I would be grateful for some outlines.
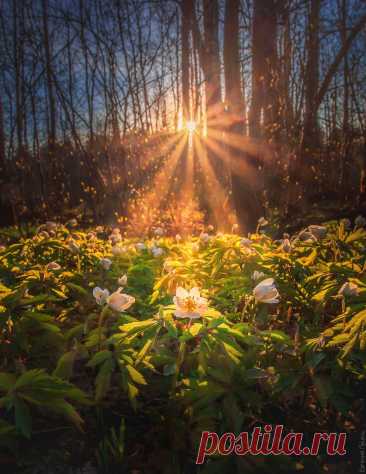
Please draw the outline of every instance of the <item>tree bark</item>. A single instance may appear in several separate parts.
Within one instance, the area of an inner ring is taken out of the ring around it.
[[[190,81],[189,77],[190,63],[190,34],[192,17],[192,13],[194,5],[192,0],[183,0],[182,3],[181,37],[182,46],[181,47],[181,69],[182,95],[183,117],[183,124],[192,119],[191,118],[190,95]]]
[[[53,83],[52,60],[50,42],[49,38],[48,17],[48,0],[42,0],[42,11],[43,31],[44,41],[45,63],[47,86],[48,99],[49,115],[49,130],[48,137],[49,145],[54,146],[56,139],[56,109],[54,89]]]
[[[205,39],[204,50],[204,65],[206,92],[206,109],[207,137],[209,138],[212,132],[217,125],[221,111],[222,113],[221,92],[220,63],[218,25],[219,21],[218,0],[203,0],[204,16],[204,35]]]
[[[239,44],[239,12],[240,0],[226,0],[225,17],[224,42],[224,60],[225,94],[227,110],[226,112],[227,132],[238,137],[242,137],[244,142],[243,131],[244,133],[244,104],[243,89],[241,86],[241,78]],[[230,154],[230,161],[231,181],[233,197],[233,201],[240,229],[242,233],[253,232],[257,226],[257,222],[262,212],[256,186],[258,183],[257,168],[251,165],[248,153],[243,150],[228,146],[228,150]]]
[[[278,79],[277,38],[277,14],[276,5],[274,0],[254,0],[253,11],[252,36],[252,96],[251,107],[249,117],[249,128],[250,136],[254,138],[259,138],[265,135],[272,136],[277,129],[279,117],[279,109],[277,83]]]
[[[319,83],[319,67],[320,45],[319,35],[320,13],[321,0],[311,0],[309,18],[307,44],[307,58],[305,76],[305,111],[304,126],[302,142],[302,147],[313,150],[318,147],[320,141],[316,107],[316,103]]]

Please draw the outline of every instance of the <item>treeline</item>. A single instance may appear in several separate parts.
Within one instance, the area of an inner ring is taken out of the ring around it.
[[[232,202],[243,230],[250,230],[268,207],[280,209],[283,215],[293,214],[318,202],[329,201],[362,207],[365,201],[366,141],[366,34],[366,3],[360,0],[66,0],[3,0],[0,4],[0,120],[1,216],[4,223],[27,217],[57,214],[84,201],[96,219],[111,219],[113,215],[125,212],[124,204],[141,180],[153,179],[153,171],[162,166],[163,141],[190,120],[200,123],[207,131],[201,141],[211,167],[225,191],[232,196]],[[92,188],[93,200],[85,197]],[[143,171],[149,165],[152,174]]]

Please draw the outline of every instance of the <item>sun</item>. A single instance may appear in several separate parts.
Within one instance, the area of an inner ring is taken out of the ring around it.
[[[188,133],[193,134],[195,131],[197,127],[197,123],[194,121],[187,121],[185,125],[185,127],[188,132]]]

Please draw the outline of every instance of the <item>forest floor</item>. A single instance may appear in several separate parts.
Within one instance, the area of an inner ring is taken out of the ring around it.
[[[0,410],[0,464],[4,472],[38,474],[148,473],[227,473],[354,472],[361,461],[358,445],[364,414],[362,398],[365,389],[366,345],[366,221],[361,217],[317,223],[276,240],[271,237],[271,225],[263,219],[259,222],[257,232],[245,238],[235,233],[221,234],[209,228],[196,235],[167,237],[164,228],[156,227],[145,239],[125,238],[118,229],[99,226],[81,231],[74,219],[65,225],[47,222],[22,238],[14,228],[0,231]],[[284,425],[285,433],[300,432],[308,441],[315,432],[347,433],[347,455],[328,456],[323,445],[317,456],[296,455],[288,456],[228,456],[210,455],[202,466],[194,465],[202,431],[209,430],[218,433],[252,431],[267,425]]]

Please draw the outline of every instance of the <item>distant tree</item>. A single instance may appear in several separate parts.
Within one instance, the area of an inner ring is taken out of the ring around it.
[[[191,112],[190,97],[191,93],[190,88],[190,34],[192,27],[192,17],[194,5],[194,0],[182,0],[181,31],[181,39],[182,43],[181,50],[181,68],[182,72],[181,76],[182,88],[182,98],[183,120],[185,123],[191,119]]]
[[[273,135],[279,124],[279,107],[277,83],[279,78],[278,73],[277,40],[277,2],[274,0],[254,0],[253,7],[252,34],[252,66],[251,70],[252,82],[252,90],[251,105],[249,117],[249,132],[251,137],[256,138],[263,136],[266,131],[268,135]]]
[[[43,35],[44,57],[47,84],[48,104],[48,141],[50,146],[54,145],[56,141],[56,102],[54,88],[54,75],[52,63],[52,55],[49,32],[49,14],[48,12],[49,0],[42,0],[42,17]]]
[[[241,85],[242,77],[240,65],[239,42],[239,12],[240,0],[226,0],[225,13],[224,42],[224,64],[226,115],[228,142],[234,141],[245,146],[244,135],[244,104],[243,89]],[[262,211],[257,190],[258,180],[258,171],[251,163],[249,155],[245,150],[233,146],[229,146],[232,191],[234,205],[241,231],[245,233],[254,231]]]

